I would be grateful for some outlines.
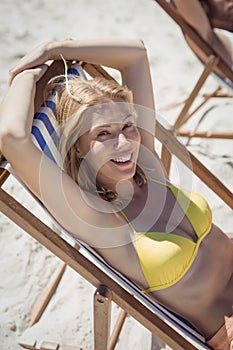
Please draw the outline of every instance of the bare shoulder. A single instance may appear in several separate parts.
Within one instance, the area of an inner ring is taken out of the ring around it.
[[[53,189],[50,189],[50,193],[46,192],[47,196],[43,198],[47,208],[59,223],[63,227],[72,235],[83,241],[89,245],[97,249],[104,248],[111,248],[130,243],[129,228],[127,224],[119,213],[119,209],[110,202],[104,200],[97,195],[82,190],[67,174],[62,174],[62,180],[56,185],[53,177]],[[52,192],[55,188],[56,196]]]

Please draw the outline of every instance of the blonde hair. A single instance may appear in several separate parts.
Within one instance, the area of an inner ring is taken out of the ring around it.
[[[60,134],[60,143],[59,147],[63,161],[64,169],[81,188],[87,191],[98,194],[105,200],[110,201],[117,199],[116,193],[96,183],[95,177],[87,163],[84,159],[79,158],[77,150],[77,143],[78,139],[81,135],[81,129],[85,112],[90,107],[119,99],[127,103],[132,104],[133,100],[132,93],[128,88],[121,85],[112,80],[108,80],[104,78],[96,78],[88,80],[72,75],[67,79],[63,76],[56,77],[49,82],[49,91],[53,90],[56,106],[56,117],[61,129]],[[134,177],[136,184],[141,187],[146,181],[146,177],[137,164]]]

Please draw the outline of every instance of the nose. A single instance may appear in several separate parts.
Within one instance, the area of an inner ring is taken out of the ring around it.
[[[129,145],[129,141],[123,133],[119,133],[117,137],[116,138],[116,144],[115,148],[118,149],[120,149],[128,145]]]

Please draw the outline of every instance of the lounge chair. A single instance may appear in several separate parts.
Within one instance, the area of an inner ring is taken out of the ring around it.
[[[29,211],[1,188],[0,192],[0,211],[24,230],[88,281],[97,288],[94,297],[94,350],[101,350],[114,349],[127,313],[132,316],[154,334],[175,350],[199,350],[210,349],[206,345],[202,336],[187,322],[155,302],[147,295],[141,292],[137,286],[110,266],[91,249],[81,242],[75,239],[67,232],[48,214],[53,223],[53,229],[36,217]],[[163,143],[188,167],[193,167],[194,172],[202,178],[214,190],[217,186],[218,194],[229,206],[233,209],[233,197],[231,192],[222,184],[206,169],[200,163],[174,136],[171,130],[167,130],[158,122],[156,132],[158,140]],[[49,98],[46,103],[35,116],[33,127],[33,137],[39,148],[55,161],[57,157],[56,142],[54,135],[54,127],[47,115],[53,114],[53,101]],[[77,347],[67,347],[54,343],[46,342],[40,345],[36,341],[30,344],[20,344],[24,349],[45,350],[77,350]],[[111,336],[109,336],[110,324],[111,302],[116,303],[122,310]],[[83,68],[90,76],[103,76],[111,78],[101,67],[82,63]],[[9,164],[2,157],[1,161],[0,178],[1,187],[11,173]],[[73,69],[77,72],[82,72],[77,64]],[[60,279],[63,269],[62,269],[58,279]]]
[[[197,131],[182,130],[181,127],[212,97],[233,97],[233,71],[203,38],[182,16],[176,8],[174,0],[155,0],[163,9],[177,24],[180,28],[188,45],[202,64],[203,64],[204,68],[193,89],[186,100],[173,126],[179,136],[189,137],[187,138],[195,137],[233,139],[233,132],[215,132],[205,131],[201,132]],[[219,85],[212,93],[204,94],[201,102],[191,111],[191,108],[205,82],[210,75],[212,75],[217,78]],[[167,172],[169,173],[171,159],[166,149],[163,149],[162,156]]]

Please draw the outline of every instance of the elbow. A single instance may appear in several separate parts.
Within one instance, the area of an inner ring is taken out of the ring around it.
[[[14,149],[19,149],[21,144],[24,143],[25,143],[25,137],[17,137],[7,130],[1,130],[0,133],[0,151],[6,159],[12,158],[11,157],[13,148]]]
[[[5,156],[6,156],[7,150],[12,141],[12,136],[9,132],[5,130],[1,130],[0,133],[0,152]]]
[[[147,50],[143,40],[141,39],[134,39],[136,40],[132,40],[131,46],[132,44],[132,48],[131,52],[133,56],[137,58],[137,57],[141,57],[147,55]]]

